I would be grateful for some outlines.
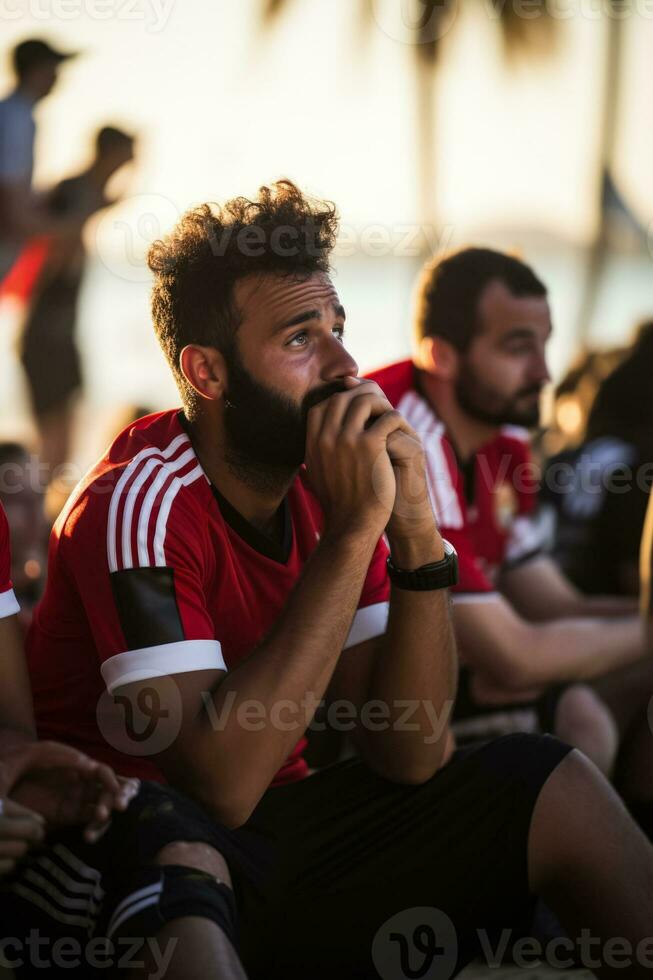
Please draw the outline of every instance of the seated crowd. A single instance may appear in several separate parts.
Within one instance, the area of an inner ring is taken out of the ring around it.
[[[46,961],[55,975],[209,978],[364,978],[425,975],[437,952],[446,979],[475,957],[532,935],[536,899],[545,904],[565,951],[602,977],[643,975],[653,965],[650,913],[653,897],[653,738],[646,718],[653,682],[640,616],[632,599],[581,595],[546,553],[547,527],[538,506],[538,478],[526,432],[537,426],[552,325],[546,287],[523,261],[488,249],[468,248],[426,266],[419,282],[414,357],[361,378],[346,345],[344,306],[329,272],[337,228],[336,210],[285,181],[217,208],[206,205],[185,214],[171,235],[151,247],[153,326],[178,385],[183,406],[138,419],[123,430],[69,498],[50,537],[46,584],[23,646],[11,578],[7,518],[0,522],[0,895],[2,956],[18,977],[39,975]],[[324,727],[346,734],[346,751],[332,764],[311,771],[306,760],[307,737]],[[617,936],[633,953],[627,974],[604,950]],[[406,948],[427,966],[404,974]],[[594,961],[584,959],[581,937],[592,936]]]

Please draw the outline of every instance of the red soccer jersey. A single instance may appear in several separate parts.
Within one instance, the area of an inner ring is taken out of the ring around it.
[[[275,543],[250,525],[210,486],[175,410],[142,418],[119,435],[107,453],[79,485],[56,524],[50,542],[47,588],[28,636],[28,656],[39,736],[69,742],[114,766],[121,773],[161,780],[163,776],[151,759],[123,753],[104,738],[96,716],[101,697],[129,681],[211,668],[231,669],[257,645],[274,624],[318,540],[322,524],[321,509],[300,475],[295,481],[284,503],[284,544]],[[378,542],[346,646],[352,646],[385,632],[389,597],[385,544]],[[300,778],[306,774],[302,739],[276,777],[275,784]]]
[[[14,593],[11,580],[11,560],[10,531],[5,511],[0,503],[0,619],[19,613],[19,606]]]
[[[460,465],[443,425],[427,402],[418,392],[416,371],[412,361],[403,361],[367,375],[382,388],[389,400],[419,434],[424,444],[431,497],[442,535],[457,549],[459,562],[459,584],[452,590],[459,601],[466,595],[488,594],[495,591],[494,578],[499,568],[517,564],[538,554],[543,547],[543,530],[533,519],[537,504],[538,483],[530,457],[526,431],[507,426],[491,441],[479,449],[468,463]]]

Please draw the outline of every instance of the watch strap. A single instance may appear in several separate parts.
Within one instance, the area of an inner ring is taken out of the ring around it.
[[[412,570],[401,569],[394,564],[390,555],[387,559],[388,576],[393,585],[406,590],[415,591],[428,591],[448,588],[458,583],[458,560],[456,551],[451,543],[443,539],[445,554],[444,558],[438,561],[429,563]]]

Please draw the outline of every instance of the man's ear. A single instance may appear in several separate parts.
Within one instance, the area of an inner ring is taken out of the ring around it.
[[[435,378],[444,381],[452,381],[457,377],[459,366],[459,353],[450,343],[441,337],[424,337],[419,341],[417,359],[418,367]]]
[[[181,371],[186,381],[202,398],[212,401],[217,401],[224,398],[227,384],[227,373],[226,364],[223,356],[216,348],[190,344],[184,347],[180,354],[179,362]]]

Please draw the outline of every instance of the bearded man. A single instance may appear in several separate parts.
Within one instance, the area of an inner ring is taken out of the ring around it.
[[[38,724],[145,781],[148,806],[135,845],[160,862],[171,840],[177,866],[163,875],[160,865],[126,897],[108,927],[109,939],[143,934],[168,916],[159,937],[179,939],[167,978],[238,976],[225,944],[238,942],[224,891],[232,887],[239,916],[238,946],[245,970],[255,978],[395,976],[417,936],[421,964],[450,976],[505,926],[522,926],[537,891],[558,911],[571,935],[625,936],[636,946],[649,930],[653,889],[653,852],[599,773],[580,755],[549,736],[520,735],[452,753],[447,723],[458,674],[447,590],[456,578],[455,554],[438,532],[428,493],[421,441],[376,385],[362,380],[344,342],[345,310],[328,271],[337,225],[334,206],[307,198],[289,181],[218,208],[204,206],[185,215],[169,237],[151,248],[154,326],[178,384],[184,405],[137,421],[122,433],[78,488],[53,530],[47,591],[30,636],[29,655]],[[311,775],[303,758],[304,733],[321,701],[334,708],[355,742],[360,756]]]
[[[529,430],[539,425],[541,392],[549,379],[546,352],[553,328],[546,287],[528,265],[511,255],[484,248],[465,248],[426,265],[418,282],[415,321],[416,357],[370,374],[423,440],[430,490],[441,532],[457,549],[460,575],[452,591],[455,627],[462,663],[453,730],[461,742],[497,736],[512,731],[550,731],[584,751],[616,783],[649,834],[653,833],[653,744],[646,709],[653,687],[653,671],[644,657],[643,631],[634,604],[619,598],[586,597],[570,584],[546,552],[547,524],[538,508],[538,480],[529,452]]]

